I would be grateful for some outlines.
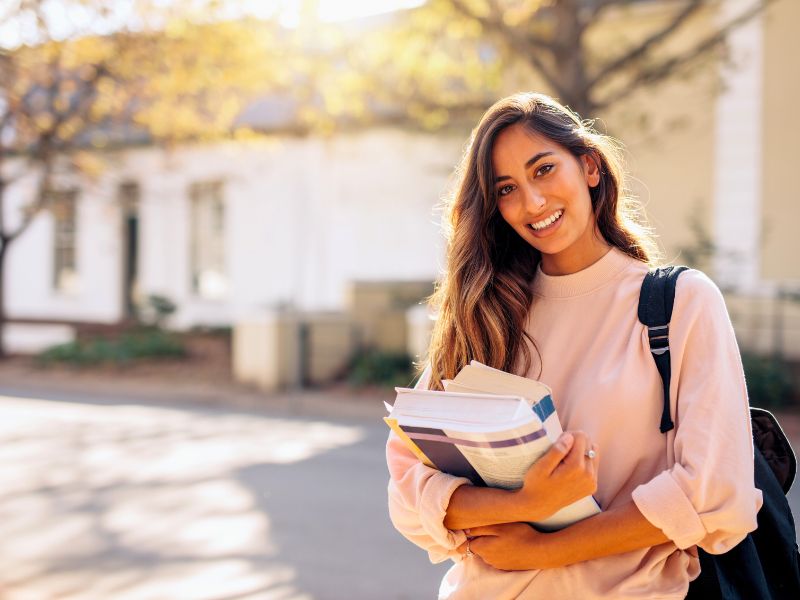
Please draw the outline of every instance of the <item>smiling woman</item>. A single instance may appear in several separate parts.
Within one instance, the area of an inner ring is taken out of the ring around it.
[[[390,515],[396,528],[436,560],[454,560],[440,588],[439,598],[478,598],[683,599],[700,569],[695,546],[713,554],[727,552],[755,528],[762,493],[753,486],[753,451],[744,378],[735,339],[720,291],[702,272],[688,270],[678,281],[669,338],[673,371],[669,399],[676,426],[665,435],[658,428],[663,402],[662,382],[651,355],[647,328],[637,320],[639,293],[654,256],[653,243],[636,217],[639,206],[626,192],[618,145],[550,97],[525,92],[502,100],[489,109],[474,131],[459,171],[459,185],[449,205],[447,269],[432,301],[438,313],[428,353],[428,365],[417,387],[439,390],[472,360],[547,383],[566,434],[529,470],[519,491],[485,488],[428,467],[408,451],[400,439],[391,434],[387,446]],[[590,487],[603,512],[554,533],[542,534],[526,524],[567,506],[571,490]],[[585,469],[589,459],[597,471]]]

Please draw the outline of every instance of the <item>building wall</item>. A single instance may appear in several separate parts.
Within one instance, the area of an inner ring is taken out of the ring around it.
[[[50,213],[42,213],[12,248],[9,268],[9,314],[13,317],[114,321],[123,316],[122,277],[124,256],[123,213],[116,196],[120,182],[136,181],[141,189],[139,212],[139,290],[142,295],[162,293],[180,306],[172,322],[176,326],[227,324],[264,308],[291,305],[302,310],[342,309],[350,282],[356,280],[435,280],[442,265],[439,204],[461,151],[462,138],[409,133],[394,129],[378,129],[326,139],[281,137],[255,142],[194,146],[165,151],[154,148],[131,149],[110,156],[106,170],[98,182],[79,181],[82,186],[78,204],[79,292],[66,298],[52,291],[53,234]],[[225,207],[226,263],[229,285],[227,297],[211,300],[198,297],[191,287],[189,187],[195,182],[222,180]],[[20,185],[18,203],[24,199]]]
[[[710,165],[714,151],[714,122],[719,85],[716,57],[710,56],[660,84],[635,92],[625,100],[604,110],[599,117],[610,134],[620,139],[624,146],[631,192],[643,205],[648,222],[653,229],[666,262],[686,261],[683,250],[697,244],[696,230],[711,231],[711,215],[714,199],[713,170]],[[592,42],[599,52],[615,55],[606,49],[620,47],[622,41],[640,40],[661,27],[675,12],[676,6],[643,3],[614,11],[607,15],[609,26],[600,28]],[[660,58],[678,53],[702,38],[713,25],[715,16],[714,7],[708,7],[676,32],[658,51]],[[612,90],[621,85],[620,80],[610,80],[606,85]]]
[[[800,103],[800,41],[793,27],[800,21],[800,3],[790,0],[778,0],[761,16],[734,31],[725,61],[721,53],[694,66],[690,71],[651,90],[637,93],[628,104],[605,111],[601,116],[608,129],[625,144],[633,192],[643,201],[649,220],[658,235],[667,262],[685,262],[690,255],[681,251],[697,245],[700,231],[709,236],[717,250],[716,258],[700,264],[720,285],[743,294],[771,294],[777,284],[796,287],[800,279],[800,264],[791,258],[800,254],[800,236],[796,236],[794,224],[800,217],[800,198],[793,180],[794,141],[800,137],[800,123],[793,115],[793,108]],[[627,36],[640,36],[676,9],[652,3],[609,14],[609,26],[595,43],[602,45]],[[700,38],[710,27],[726,22],[753,5],[747,0],[712,3],[665,47],[665,52]]]
[[[80,275],[77,287],[70,293],[55,290],[53,270],[54,256],[52,215],[48,210],[40,213],[25,232],[10,246],[6,274],[6,309],[10,317],[105,322],[113,322],[119,318],[122,303],[119,265],[121,223],[118,210],[103,183],[81,178],[62,178],[60,185],[64,188],[79,187],[76,211],[77,242],[76,257],[77,269]],[[18,224],[23,207],[29,205],[36,192],[36,180],[32,175],[17,182],[9,188],[5,214],[12,224]]]
[[[763,279],[779,282],[792,282],[796,287],[800,282],[800,237],[797,233],[797,224],[800,220],[800,187],[797,183],[797,146],[800,139],[800,123],[795,112],[800,103],[800,38],[797,34],[797,27],[800,22],[800,1],[782,0],[770,6],[763,19],[764,27],[763,71],[764,75],[763,128],[763,154],[761,160],[763,177],[761,187],[763,213],[761,231],[761,266]]]

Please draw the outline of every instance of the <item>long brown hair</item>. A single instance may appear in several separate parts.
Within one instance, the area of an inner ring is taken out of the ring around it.
[[[532,299],[531,283],[541,258],[540,252],[525,241],[504,221],[497,208],[491,150],[497,137],[503,129],[518,123],[564,147],[577,159],[586,154],[599,165],[600,183],[589,190],[598,229],[606,241],[636,259],[649,263],[657,250],[648,229],[643,225],[638,203],[626,192],[620,147],[615,140],[594,130],[591,122],[584,122],[573,112],[546,95],[535,93],[519,93],[498,101],[486,112],[473,132],[457,172],[458,182],[454,195],[447,201],[443,224],[448,244],[446,270],[429,301],[437,315],[426,361],[431,367],[430,389],[442,389],[441,380],[454,377],[460,369],[474,359],[493,367],[512,372],[522,358],[525,373],[531,368],[531,354],[525,339],[536,345],[524,329]]]

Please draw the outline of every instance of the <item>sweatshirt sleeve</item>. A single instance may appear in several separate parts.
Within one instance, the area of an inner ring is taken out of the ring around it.
[[[455,549],[467,540],[463,530],[448,530],[443,522],[451,496],[460,485],[472,483],[467,479],[450,475],[424,465],[405,445],[395,433],[391,432],[385,449],[390,476],[388,488],[388,504],[391,521],[397,530],[410,541],[428,552],[431,562],[438,563],[450,558],[457,559],[462,558]],[[426,387],[429,376],[427,368],[415,388]]]
[[[747,395],[741,360],[733,329],[721,294],[715,284],[699,271],[690,270],[680,276],[677,283],[674,309],[669,333],[672,375],[671,392],[675,429],[672,444],[675,465],[633,490],[633,500],[644,516],[682,549],[696,545],[713,554],[725,553],[757,527],[756,516],[762,502],[761,492],[754,485],[753,446]]]

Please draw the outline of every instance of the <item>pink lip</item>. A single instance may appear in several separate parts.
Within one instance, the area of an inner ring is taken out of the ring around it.
[[[540,238],[547,237],[551,235],[558,230],[563,220],[565,214],[562,210],[562,216],[552,224],[545,228],[540,230],[536,230],[531,227],[527,226],[527,228],[535,237]]]

